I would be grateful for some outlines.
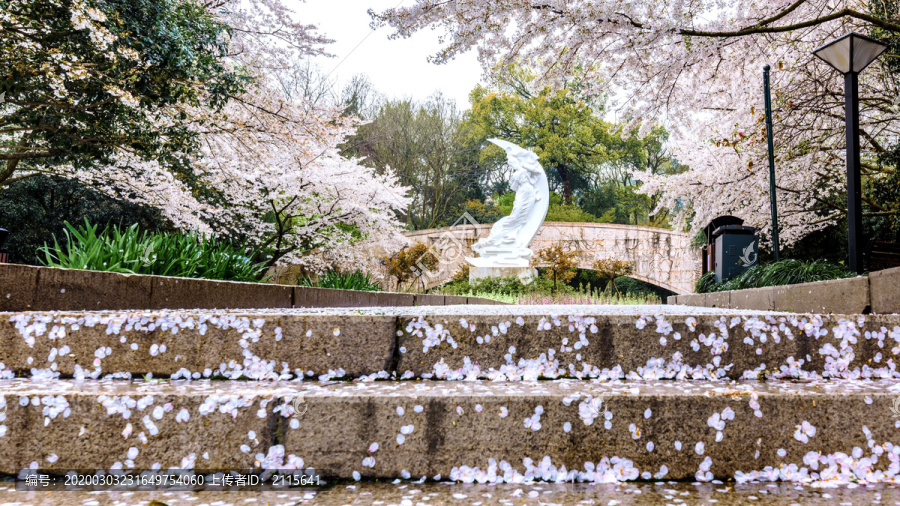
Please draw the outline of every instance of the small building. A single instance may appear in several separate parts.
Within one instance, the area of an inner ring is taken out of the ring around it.
[[[759,242],[757,234],[758,229],[754,227],[743,226],[744,220],[733,216],[725,215],[713,219],[704,229],[707,239],[707,244],[702,248],[703,262],[703,275],[711,271],[716,273],[716,282],[720,283],[736,277],[751,267],[758,264]]]

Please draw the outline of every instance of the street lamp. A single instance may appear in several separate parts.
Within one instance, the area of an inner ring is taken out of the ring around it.
[[[862,250],[863,241],[862,232],[861,184],[860,176],[859,115],[858,92],[858,74],[887,49],[886,45],[874,39],[852,32],[832,41],[814,50],[813,54],[821,59],[843,74],[845,79],[846,162],[847,172],[848,201],[849,269],[858,274],[863,273]]]

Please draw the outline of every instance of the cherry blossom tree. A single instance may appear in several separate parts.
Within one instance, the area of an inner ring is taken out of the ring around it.
[[[315,27],[293,21],[293,12],[278,0],[253,0],[241,3],[208,3],[211,10],[222,12],[223,19],[234,31],[230,54],[256,78],[245,94],[232,97],[222,114],[209,114],[209,109],[200,110],[203,142],[202,155],[197,164],[204,173],[203,184],[216,188],[217,210],[205,220],[222,233],[241,238],[258,238],[257,246],[269,252],[268,264],[300,263],[317,270],[327,267],[359,266],[373,248],[391,253],[406,244],[396,216],[411,204],[406,191],[389,172],[381,174],[339,154],[338,147],[358,127],[358,120],[343,116],[340,104],[328,103],[326,95],[293,94],[278,82],[277,74],[294,68],[298,60],[323,52],[322,45],[330,41],[316,34]]]
[[[15,0],[4,2],[0,17],[0,94],[0,188],[37,172],[52,173],[57,166],[68,164],[83,168],[107,164],[116,153],[125,152],[146,158],[180,158],[196,147],[196,135],[177,118],[178,105],[191,104],[215,107],[240,90],[245,72],[225,62],[228,26],[197,3],[177,0],[109,0],[101,3],[95,0]]]
[[[764,64],[772,64],[781,237],[787,244],[840,219],[845,213],[844,188],[843,80],[839,74],[810,54],[815,47],[848,31],[900,34],[900,22],[881,5],[884,1],[776,0],[768,2],[585,0],[417,0],[416,5],[371,13],[376,26],[390,25],[401,38],[428,27],[444,29],[442,49],[431,59],[438,64],[474,47],[485,68],[502,73],[514,63],[532,65],[543,82],[559,88],[572,73],[583,72],[594,85],[585,92],[611,94],[610,106],[618,115],[647,130],[660,121],[672,132],[670,148],[679,161],[692,167],[690,171],[672,176],[642,175],[644,193],[665,192],[659,205],[682,210],[680,215],[695,231],[719,214],[736,214],[755,226],[770,227],[761,73]],[[899,137],[893,99],[897,94],[883,65],[875,64],[860,76],[864,176],[875,180],[889,176],[895,169],[874,164],[875,157]],[[869,214],[900,212],[870,198],[864,210]]]
[[[357,127],[357,121],[342,116],[340,107],[305,96],[289,96],[278,82],[277,73],[292,68],[299,59],[324,52],[323,45],[329,41],[315,33],[315,27],[294,21],[292,12],[279,0],[252,0],[237,2],[170,0],[167,5],[193,22],[215,26],[216,52],[191,53],[209,69],[217,70],[232,79],[224,83],[198,72],[195,79],[185,81],[183,95],[146,108],[148,98],[104,85],[103,76],[89,75],[94,67],[86,63],[87,80],[101,83],[98,93],[107,97],[84,114],[95,116],[111,112],[111,104],[129,108],[142,119],[142,135],[174,149],[153,151],[133,149],[134,143],[112,135],[97,163],[82,163],[72,157],[18,167],[18,178],[49,171],[81,181],[113,196],[159,208],[176,226],[249,241],[267,264],[302,263],[314,269],[355,265],[374,247],[392,252],[405,244],[395,213],[409,206],[406,189],[389,176],[380,176],[356,160],[340,156],[336,148]],[[85,39],[122,67],[155,82],[179,77],[158,71],[152,56],[138,51],[142,45],[109,28],[119,19],[120,4],[119,3],[54,3],[64,24],[71,18],[75,31],[59,30],[57,51],[45,51],[47,60],[61,60],[60,69],[89,57],[66,55],[66,37]],[[56,87],[65,92],[79,76],[61,72],[57,79],[40,85],[35,93],[52,96]],[[79,120],[60,114],[60,123],[78,129]],[[36,28],[22,29],[25,46]],[[49,138],[43,143],[51,150],[61,143]],[[33,8],[37,0],[22,1],[23,9]],[[25,108],[28,104],[13,103],[6,108]],[[81,97],[71,94],[71,101],[77,105]],[[184,134],[180,137],[171,136],[172,129]],[[111,119],[128,122],[128,116]],[[23,134],[9,131],[8,138]]]

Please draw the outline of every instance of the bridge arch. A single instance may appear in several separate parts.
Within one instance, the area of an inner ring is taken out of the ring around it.
[[[615,224],[544,222],[530,248],[535,251],[556,244],[562,244],[565,249],[576,253],[579,269],[590,269],[594,261],[603,258],[610,258],[632,262],[635,267],[634,273],[629,276],[670,290],[678,294],[691,293],[700,274],[700,252],[690,245],[692,237],[688,234],[660,228]],[[414,231],[405,234],[411,241],[426,244],[439,260],[438,268],[426,276],[425,285],[429,288],[443,284],[450,279],[467,256],[475,256],[471,249],[472,244],[490,233],[491,224],[467,224],[443,228]]]

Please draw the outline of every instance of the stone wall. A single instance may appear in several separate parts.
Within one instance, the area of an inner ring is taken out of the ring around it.
[[[480,298],[437,295],[383,292],[366,292],[256,283],[247,283],[142,275],[134,275],[10,264],[0,264],[0,311],[102,310],[155,309],[241,309],[315,307],[355,307],[476,304],[501,304],[495,301]]]
[[[569,251],[577,252],[578,268],[589,269],[595,260],[608,258],[633,262],[635,270],[631,277],[663,287],[680,294],[691,292],[700,275],[701,267],[699,250],[691,246],[691,236],[684,233],[659,228],[613,224],[545,222],[531,244],[531,249],[535,251],[560,243]],[[430,247],[440,261],[438,269],[427,277],[427,286],[437,286],[449,280],[467,256],[475,256],[470,247],[479,239],[488,236],[491,226],[478,224],[423,230],[405,234],[411,241],[424,243]],[[379,267],[373,264],[371,270]]]
[[[866,277],[859,277],[818,282],[763,288],[700,294],[679,295],[668,298],[668,303],[694,306],[757,310],[770,310],[805,313],[863,314],[867,313],[884,314],[893,314],[900,313],[900,267],[871,273]]]

